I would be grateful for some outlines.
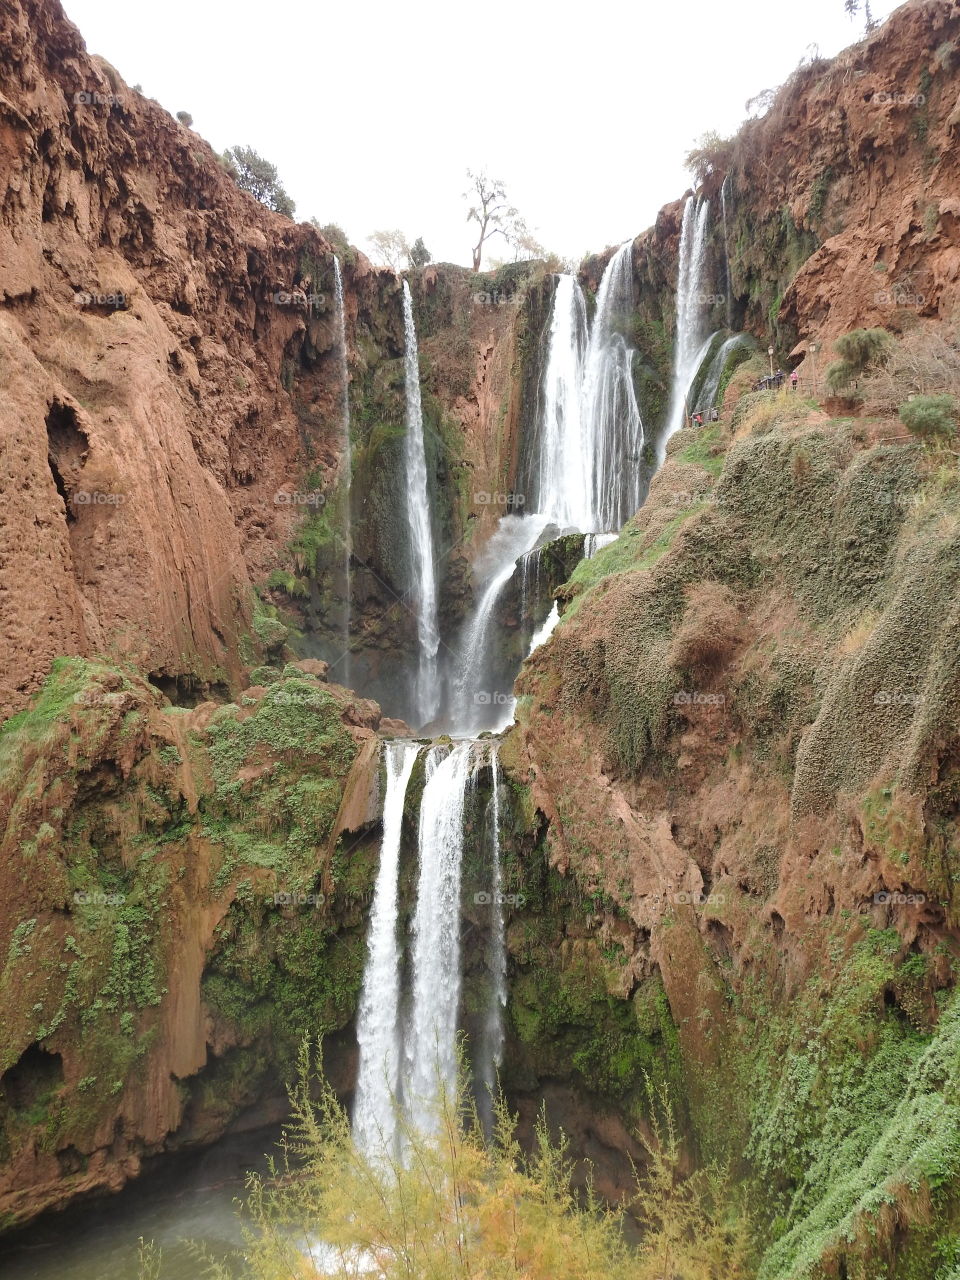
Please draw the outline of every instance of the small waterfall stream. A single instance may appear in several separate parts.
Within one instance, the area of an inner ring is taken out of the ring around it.
[[[351,681],[352,566],[352,454],[347,341],[343,283],[339,258],[334,254],[334,275],[337,312],[339,364],[341,391],[341,469],[344,515],[344,613],[342,625],[343,656],[339,665],[338,680],[349,688]]]
[[[412,717],[419,727],[434,719],[439,703],[437,657],[440,641],[438,618],[436,567],[424,441],[417,338],[409,283],[403,280],[403,306],[405,337],[405,377],[406,411],[405,460],[406,506],[410,543],[411,575],[408,594],[415,601],[418,644],[418,666],[412,700]]]
[[[689,196],[684,208],[679,249],[674,362],[671,397],[666,426],[658,445],[658,459],[662,464],[668,439],[683,427],[688,410],[687,395],[705,353],[703,349],[703,327],[708,307],[703,290],[703,271],[706,255],[707,230],[709,217],[709,201]]]

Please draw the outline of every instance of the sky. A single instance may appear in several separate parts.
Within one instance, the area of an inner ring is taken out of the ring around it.
[[[745,101],[783,81],[804,56],[830,56],[862,36],[863,20],[846,15],[843,0],[676,0],[672,3],[601,0],[549,5],[528,0],[490,0],[480,7],[437,0],[351,0],[335,5],[320,0],[162,0],[63,0],[91,51],[107,58],[127,81],[171,111],[189,110],[197,130],[219,151],[234,144],[250,145],[275,164],[301,218],[339,224],[353,243],[370,253],[366,238],[373,230],[398,228],[412,240],[422,235],[434,260],[469,264],[473,225],[466,224],[466,169],[485,170],[505,183],[510,198],[546,249],[572,261],[634,236],[652,223],[660,206],[682,195],[690,184],[682,158],[707,130],[730,135],[746,116]],[[892,0],[873,0],[874,18],[883,19],[897,6]]]

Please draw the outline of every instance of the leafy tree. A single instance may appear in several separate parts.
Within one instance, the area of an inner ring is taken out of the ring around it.
[[[238,145],[227,149],[221,158],[221,162],[240,187],[269,208],[291,219],[295,211],[295,205],[279,180],[277,168],[251,148]]]
[[[432,259],[430,252],[426,247],[422,237],[418,237],[414,243],[409,256],[410,265],[416,268],[420,268],[426,266]]]
[[[708,131],[699,138],[696,144],[686,155],[684,161],[685,168],[691,173],[699,186],[706,177],[716,171],[727,173],[731,166],[735,142],[734,138],[722,138],[716,131]]]
[[[950,437],[956,434],[960,407],[956,398],[948,394],[941,395],[917,396],[901,405],[899,411],[900,419],[911,433],[922,438]]]
[[[178,111],[175,116],[181,124],[188,128],[191,128],[193,124],[193,117],[189,112],[183,111]]]
[[[368,236],[368,241],[374,248],[374,253],[383,263],[398,272],[410,263],[412,251],[406,236],[399,229],[375,231]]]
[[[832,391],[840,393],[855,385],[859,379],[871,370],[882,366],[892,353],[894,341],[891,335],[881,328],[855,330],[838,338],[833,346],[842,359],[828,366],[826,373],[827,381]]]

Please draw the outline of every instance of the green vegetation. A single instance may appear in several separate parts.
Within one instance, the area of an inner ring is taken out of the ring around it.
[[[220,158],[221,165],[234,179],[239,187],[272,210],[292,219],[295,212],[295,205],[280,181],[276,167],[260,155],[251,147],[237,145],[226,150]]]
[[[880,328],[855,330],[837,339],[834,346],[841,359],[828,366],[826,376],[828,384],[834,392],[843,392],[856,386],[857,381],[874,369],[884,364],[891,354],[894,343],[892,335]]]
[[[900,419],[911,433],[923,439],[948,438],[955,435],[960,417],[960,406],[953,395],[944,395],[917,396],[901,405],[899,412]]]
[[[725,1171],[713,1165],[686,1176],[682,1147],[672,1115],[663,1098],[651,1090],[653,1124],[649,1137],[638,1135],[645,1150],[645,1167],[637,1177],[634,1209],[646,1227],[639,1247],[630,1249],[623,1238],[621,1214],[602,1208],[592,1188],[583,1200],[571,1188],[572,1167],[564,1142],[553,1143],[544,1116],[537,1124],[533,1152],[525,1156],[514,1135],[514,1120],[501,1100],[496,1106],[492,1140],[486,1141],[465,1084],[439,1104],[434,1137],[397,1116],[408,1158],[374,1166],[354,1146],[348,1118],[326,1081],[312,1082],[307,1051],[300,1053],[300,1083],[293,1093],[294,1123],[280,1155],[266,1177],[251,1176],[242,1250],[245,1272],[256,1280],[317,1274],[303,1252],[320,1221],[329,1255],[323,1262],[323,1275],[344,1278],[355,1275],[358,1258],[373,1261],[382,1280],[501,1280],[522,1275],[527,1280],[654,1280],[665,1275],[743,1277],[748,1256],[746,1223],[730,1212]],[[156,1247],[141,1245],[140,1280],[162,1280],[162,1255]],[[214,1280],[233,1280],[229,1261],[204,1256],[204,1273]]]

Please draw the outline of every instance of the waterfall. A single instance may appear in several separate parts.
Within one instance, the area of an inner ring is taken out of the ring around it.
[[[517,566],[536,544],[547,525],[547,518],[538,514],[525,517],[503,516],[476,566],[480,587],[476,606],[462,634],[453,691],[451,718],[456,733],[474,734],[487,730],[500,731],[510,722],[514,700],[508,690],[492,688],[499,676],[491,667],[491,636],[497,603],[504,589],[517,571]]]
[[[431,747],[426,760],[426,782],[421,803],[419,829],[419,881],[413,927],[413,996],[404,1050],[403,1104],[410,1123],[425,1132],[434,1130],[437,1120],[437,1105],[443,1095],[452,1096],[457,1081],[457,1020],[461,980],[460,953],[460,890],[464,832],[463,815],[474,743],[465,740],[451,748]]]
[[[721,203],[725,272],[725,300],[727,328],[733,329],[732,312],[732,280],[731,276],[728,231],[726,190],[730,175],[726,175],[721,186]]]
[[[350,687],[352,588],[352,455],[346,327],[343,284],[339,258],[334,254],[334,275],[337,312],[341,394],[341,455],[340,470],[343,482],[344,524],[344,613],[342,625],[343,649],[341,683]]]
[[[543,408],[537,427],[535,463],[529,478],[530,500],[535,511],[551,514],[560,527],[585,528],[591,519],[591,446],[581,414],[582,382],[587,330],[586,305],[581,289],[571,275],[564,274],[557,277],[550,328],[548,357],[543,379]]]
[[[357,1029],[359,1064],[352,1130],[358,1146],[371,1160],[397,1155],[397,1104],[400,1075],[400,947],[397,935],[399,863],[403,811],[407,787],[420,747],[415,741],[397,741],[384,743],[387,783],[383,811],[383,832],[378,873],[374,892]]]
[[[418,662],[412,713],[420,726],[434,718],[439,700],[437,665],[439,640],[436,570],[424,443],[418,348],[409,283],[403,280],[403,305],[405,336],[405,381],[406,401],[405,476],[407,516],[410,539],[411,576],[410,593],[416,603]]]
[[[490,763],[492,775],[492,789],[489,818],[490,826],[492,877],[491,893],[492,925],[489,953],[489,965],[491,976],[490,992],[484,1031],[484,1050],[480,1073],[480,1090],[479,1105],[489,1133],[492,1104],[497,1085],[497,1073],[502,1060],[504,1037],[503,1017],[508,998],[507,977],[507,962],[502,881],[500,830],[500,790],[501,780],[498,747],[496,743],[490,749]]]
[[[676,326],[674,338],[674,366],[671,399],[666,427],[658,445],[658,462],[663,463],[668,439],[684,425],[688,411],[686,398],[702,358],[703,322],[707,307],[703,292],[702,276],[706,253],[706,235],[709,212],[709,201],[689,196],[685,204],[680,238],[676,303]]]
[[[600,532],[618,529],[640,505],[642,476],[640,461],[645,437],[632,377],[634,352],[628,341],[633,304],[632,242],[625,243],[612,256],[601,278],[594,321],[588,327],[584,294],[572,274],[558,274],[550,324],[548,352],[541,388],[541,411],[531,439],[532,457],[525,468],[525,487],[529,488],[528,509],[551,517],[561,529]]]
[[[560,620],[559,607],[555,600],[550,611],[541,627],[535,631],[531,639],[527,654],[527,658],[538,648],[549,639]]]
[[[632,368],[634,352],[627,339],[633,309],[632,240],[619,247],[605,269],[598,292],[596,313],[591,329],[584,365],[581,414],[590,488],[590,507],[584,522],[576,526],[583,532],[607,532],[619,529],[640,505],[641,455],[644,443],[644,432],[633,383]]]
[[[697,411],[707,412],[715,406],[721,380],[730,356],[735,349],[749,340],[745,334],[735,334],[726,338],[716,349],[710,360],[699,389],[694,399]],[[713,344],[718,335],[714,334],[709,342]]]

